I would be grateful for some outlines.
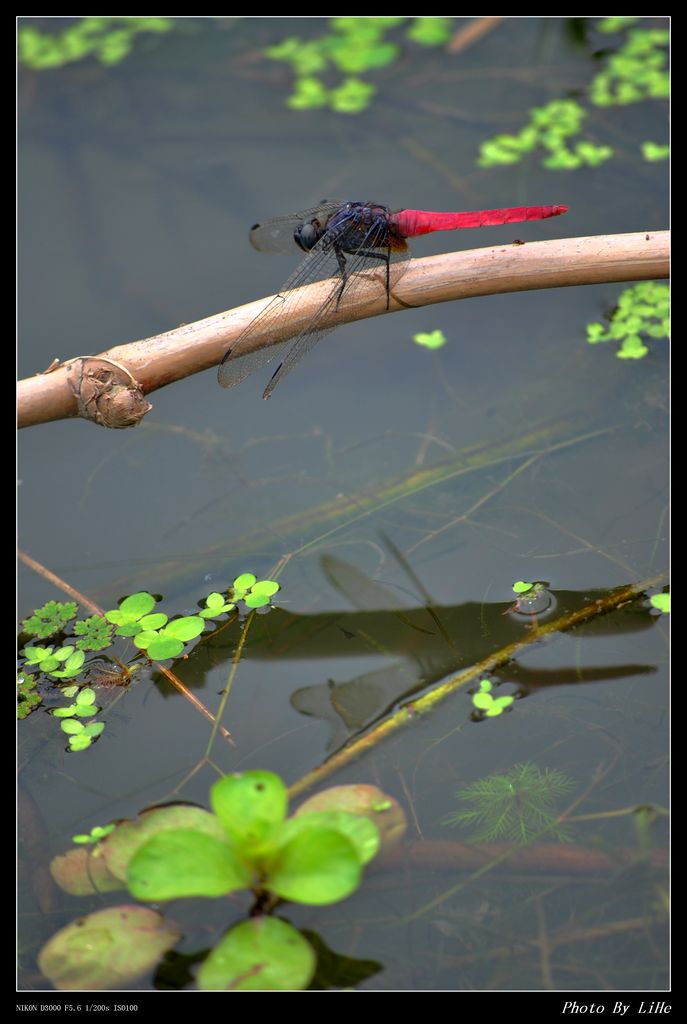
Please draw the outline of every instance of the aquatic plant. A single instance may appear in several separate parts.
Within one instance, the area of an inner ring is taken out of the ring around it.
[[[77,616],[78,603],[50,601],[21,622],[22,634],[41,640],[58,634],[64,638],[70,628],[76,642],[44,646],[30,642],[20,651],[23,658],[17,685],[17,716],[24,719],[43,699],[37,688],[39,674],[62,681],[82,676],[81,685],[90,680],[97,685],[128,685],[136,665],[127,666],[115,658],[119,669],[115,671],[100,659],[86,660],[86,652],[100,651],[112,646],[117,638],[130,639],[136,647],[150,659],[158,661],[179,657],[187,644],[204,632],[207,623],[236,609],[241,617],[256,610],[259,614],[268,612],[280,585],[274,580],[259,580],[253,573],[245,572],[236,577],[224,593],[214,592],[206,597],[198,614],[170,617],[155,610],[157,599],[145,590],[120,600],[118,607],[71,623]],[[63,731],[70,734],[70,750],[85,750],[103,730],[103,723],[84,726],[77,721],[62,724]],[[74,705],[54,710],[55,717],[69,718],[86,715],[92,690],[82,690]],[[62,690],[64,696],[75,696],[78,686],[71,691]]]
[[[400,837],[404,819],[400,807],[384,793],[371,786],[335,787],[308,800],[288,819],[288,794],[282,779],[270,771],[249,771],[225,776],[211,786],[210,801],[214,814],[187,804],[150,808],[135,820],[97,828],[73,838],[81,847],[53,860],[50,870],[60,887],[75,894],[127,887],[132,896],[146,903],[193,897],[218,898],[243,890],[251,890],[255,900],[248,919],[234,925],[204,958],[196,977],[199,989],[283,990],[307,988],[316,970],[316,953],[308,938],[286,921],[271,915],[281,899],[313,906],[333,903],[348,897],[360,884],[364,867],[383,845],[389,846]],[[137,922],[143,909],[128,905],[110,908],[111,920],[105,930],[100,911],[78,919],[78,944],[74,939],[77,923],[68,925],[50,939],[39,954],[39,966],[57,988],[106,988],[129,980],[150,967],[180,936],[159,915],[131,928],[131,914]]]
[[[596,167],[612,157],[615,152],[610,145],[593,143],[590,139],[576,139],[589,112],[575,99],[561,97],[530,111],[529,121],[515,134],[498,134],[482,143],[477,163],[481,168],[518,163],[537,150],[543,153],[541,165],[548,170],[571,170],[587,166]],[[628,31],[627,35],[616,51],[605,53],[605,67],[589,82],[588,101],[598,107],[625,105],[645,100],[667,99],[669,92],[667,61],[668,30],[664,29],[646,29],[633,27],[638,18],[606,18],[594,24],[595,31],[607,35]],[[642,143],[641,152],[644,160],[653,161],[668,158],[668,146],[651,141]]]
[[[602,323],[594,323],[587,325],[587,339],[590,344],[609,341],[622,342],[615,356],[622,359],[641,359],[650,351],[642,340],[642,335],[655,339],[664,339],[669,337],[669,313],[670,295],[668,285],[662,284],[652,281],[644,281],[624,290],[620,295],[615,308],[609,318],[609,324],[607,330]]]
[[[495,699],[491,694],[493,685],[489,679],[483,678],[479,684],[479,690],[472,697],[472,702],[479,717],[496,717],[500,715],[513,704],[515,698],[511,695],[496,697]]]
[[[558,822],[557,798],[574,789],[574,781],[557,769],[541,768],[529,762],[517,764],[506,773],[486,776],[458,790],[456,795],[458,800],[471,807],[452,812],[443,819],[442,824],[471,829],[470,841],[478,843],[505,840],[524,845],[538,837],[553,838],[562,842],[570,840],[571,834],[568,827]]]

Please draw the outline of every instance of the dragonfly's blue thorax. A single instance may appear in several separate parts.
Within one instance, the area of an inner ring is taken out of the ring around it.
[[[323,237],[326,245],[334,246],[346,252],[355,252],[362,247],[380,245],[380,239],[388,233],[389,208],[373,203],[348,202],[343,204],[325,220],[320,217],[315,217],[298,225],[294,231],[294,240],[301,249],[309,253]]]

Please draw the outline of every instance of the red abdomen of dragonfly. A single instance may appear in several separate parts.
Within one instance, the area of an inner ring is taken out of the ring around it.
[[[451,212],[435,212],[406,209],[390,214],[389,220],[400,236],[408,238],[436,231],[499,225],[547,218],[564,214],[569,208],[564,205],[520,207],[457,213]]]

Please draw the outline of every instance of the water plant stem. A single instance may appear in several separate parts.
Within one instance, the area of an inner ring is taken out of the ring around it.
[[[255,617],[256,612],[254,610],[249,613],[244,623],[236,650],[233,657],[230,672],[225,686],[211,733],[208,742],[204,757],[208,760],[218,729],[222,728],[220,724],[231,690],[234,678],[240,662],[243,650],[250,628]]]

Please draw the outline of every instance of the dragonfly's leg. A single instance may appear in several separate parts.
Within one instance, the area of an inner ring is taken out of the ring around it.
[[[348,280],[346,259],[343,251],[339,248],[335,246],[335,253],[341,276],[341,283],[338,290],[336,301],[336,310],[338,311],[339,305],[346,285]]]
[[[377,259],[384,262],[386,266],[386,289],[387,303],[386,305],[387,311],[390,307],[390,248],[388,248],[386,252],[382,253],[360,249],[356,251],[356,255],[361,255],[370,258]]]

